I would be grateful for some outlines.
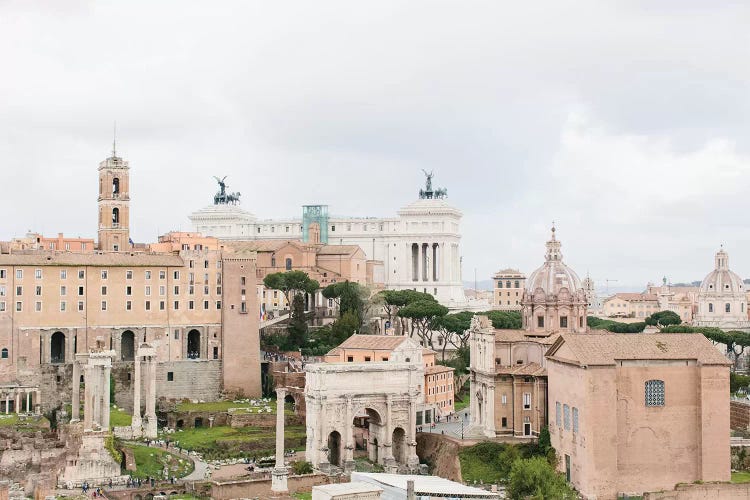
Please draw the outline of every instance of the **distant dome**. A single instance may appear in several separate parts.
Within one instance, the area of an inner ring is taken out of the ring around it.
[[[745,288],[741,277],[729,269],[728,262],[728,253],[722,249],[715,254],[715,269],[708,274],[701,283],[700,289],[700,293],[709,294],[714,294],[718,296],[724,295],[745,294]]]
[[[566,288],[571,295],[577,291],[582,289],[581,281],[576,273],[570,268],[562,262],[562,255],[560,251],[561,243],[555,239],[555,229],[553,226],[551,239],[546,244],[547,251],[545,257],[546,261],[543,265],[531,273],[526,282],[526,290],[531,294],[540,289],[547,295],[558,295],[561,289]]]

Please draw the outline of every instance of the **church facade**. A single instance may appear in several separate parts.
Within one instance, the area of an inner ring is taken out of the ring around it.
[[[412,289],[434,295],[439,302],[450,308],[460,309],[467,307],[461,276],[460,226],[462,213],[445,201],[445,189],[433,189],[430,173],[425,189],[420,190],[418,199],[399,210],[395,217],[345,217],[328,215],[328,205],[305,205],[301,218],[261,220],[236,204],[215,204],[192,213],[189,217],[195,231],[224,240],[264,240],[273,239],[310,241],[310,228],[319,228],[320,243],[336,245],[356,245],[363,250],[368,261],[382,262],[384,284],[387,289]]]

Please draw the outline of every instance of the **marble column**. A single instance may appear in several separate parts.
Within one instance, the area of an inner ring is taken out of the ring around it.
[[[319,458],[318,463],[328,463],[328,457],[327,453],[328,447],[328,435],[326,431],[326,396],[321,396],[320,405],[321,405],[319,414],[320,418],[320,424],[319,437],[320,435]]]
[[[102,392],[103,397],[101,413],[101,424],[102,428],[108,430],[110,425],[110,391],[109,389],[111,370],[110,366],[105,366],[102,370],[103,394]]]
[[[87,365],[83,365],[84,373],[84,381],[85,385],[84,392],[84,430],[89,430],[92,428],[93,412],[93,401],[92,399],[94,394],[93,385],[94,385],[91,367]]]
[[[271,491],[276,492],[288,492],[288,487],[287,483],[288,471],[285,465],[284,454],[284,428],[285,424],[284,411],[284,401],[286,394],[286,388],[277,388],[276,431],[276,461],[275,466],[272,472],[272,480]]]
[[[349,471],[354,470],[354,463],[353,454],[354,448],[353,427],[352,400],[351,396],[347,396],[346,399],[345,422],[345,455],[343,464],[345,471]]]
[[[393,403],[392,396],[389,394],[386,401],[386,410],[385,433],[383,445],[384,451],[384,460],[394,461],[392,446],[392,409]]]
[[[21,413],[21,394],[19,390],[15,390],[15,413]]]
[[[9,414],[9,410],[10,396],[9,394],[6,394],[5,401],[5,414]]]
[[[157,423],[155,411],[156,391],[156,361],[154,356],[149,356],[146,366],[148,390],[148,396],[146,402],[146,414],[145,412],[146,424],[144,427],[144,434],[146,438],[157,438]]]
[[[26,394],[26,411],[27,413],[31,413],[31,391],[27,389],[25,392]]]
[[[417,408],[416,404],[417,394],[409,393],[409,427],[407,449],[407,456],[406,458],[407,464],[412,471],[416,470],[419,464],[419,459],[416,452],[417,443],[416,442],[416,414]]]
[[[136,354],[134,364],[134,388],[133,411],[131,426],[134,430],[140,430],[142,424],[141,417],[141,408],[140,404],[141,388],[141,358]]]
[[[76,361],[74,356],[73,369],[72,392],[71,417],[71,422],[76,422],[80,420],[80,364]]]
[[[38,389],[33,392],[35,392],[34,399],[34,414],[39,415],[41,411],[41,391]]]
[[[101,393],[102,389],[101,385],[101,367],[95,365],[90,367],[90,372],[92,384],[92,390],[91,394],[93,399],[92,416],[92,426],[101,425]]]

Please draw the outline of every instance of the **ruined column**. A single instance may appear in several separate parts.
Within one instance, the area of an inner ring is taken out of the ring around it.
[[[392,446],[392,411],[393,401],[392,396],[388,393],[386,400],[386,410],[385,433],[383,445],[384,453],[384,464],[386,460],[392,462],[394,461]]]
[[[146,419],[146,424],[144,427],[144,435],[148,438],[157,438],[157,423],[155,411],[156,391],[156,362],[154,352],[148,358],[146,369],[147,373],[148,395],[146,402],[146,411],[145,415]]]
[[[416,442],[416,402],[417,394],[410,392],[409,395],[409,427],[407,449],[407,464],[414,473],[419,465],[419,459],[416,452],[417,443]]]
[[[27,389],[25,392],[26,394],[26,412],[29,413],[31,412],[31,391]]]
[[[92,425],[100,425],[101,421],[101,369],[98,365],[90,366],[90,372],[92,384],[92,397],[93,401],[92,410]]]
[[[89,430],[92,428],[93,410],[92,400],[94,393],[91,367],[87,364],[83,366],[84,374],[84,381],[85,385],[84,392],[84,430]]]
[[[41,390],[37,389],[36,391],[35,389],[35,396],[34,413],[38,416],[41,412]]]
[[[17,388],[15,391],[15,413],[19,414],[20,412],[21,414],[21,396],[20,392]]]
[[[284,409],[284,401],[286,393],[286,388],[277,388],[276,431],[276,461],[275,466],[272,472],[272,483],[271,490],[274,492],[288,492],[287,480],[288,471],[285,465],[284,454],[284,428],[285,424]]]
[[[5,400],[5,414],[9,414],[9,409],[10,397],[9,393],[6,393]]]
[[[111,366],[104,366],[102,369],[102,375],[104,388],[102,401],[101,418],[101,424],[102,428],[108,430],[110,425],[110,382]]]
[[[320,403],[319,424],[320,425],[319,438],[320,442],[318,452],[319,455],[318,464],[328,464],[328,435],[326,431],[326,396],[321,395]]]
[[[71,422],[77,422],[80,418],[80,365],[74,356],[73,367],[72,394],[71,415]]]
[[[140,431],[142,423],[141,418],[140,396],[141,394],[141,359],[136,352],[134,366],[134,389],[133,410],[133,414],[131,426],[134,430]]]

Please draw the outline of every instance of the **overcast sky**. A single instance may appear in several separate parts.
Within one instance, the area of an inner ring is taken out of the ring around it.
[[[0,1],[0,165],[2,177],[0,240],[22,235],[28,230],[96,237],[97,164],[111,154],[112,122],[118,121],[118,153],[131,163],[132,238],[147,243],[168,230],[191,229],[186,215],[211,203],[216,187],[212,175],[228,175],[228,189],[242,192],[242,207],[262,218],[300,216],[302,203],[327,203],[336,215],[388,216],[415,199],[424,179],[421,169],[434,170],[434,185],[449,188],[449,201],[462,210],[464,279],[486,278],[499,268],[516,267],[528,273],[541,264],[551,221],[556,220],[565,260],[581,275],[638,287],[667,275],[673,282],[700,279],[713,268],[713,254],[723,242],[734,271],[750,278],[747,200],[750,187],[750,3],[741,1],[504,2],[494,1],[136,2]]]

